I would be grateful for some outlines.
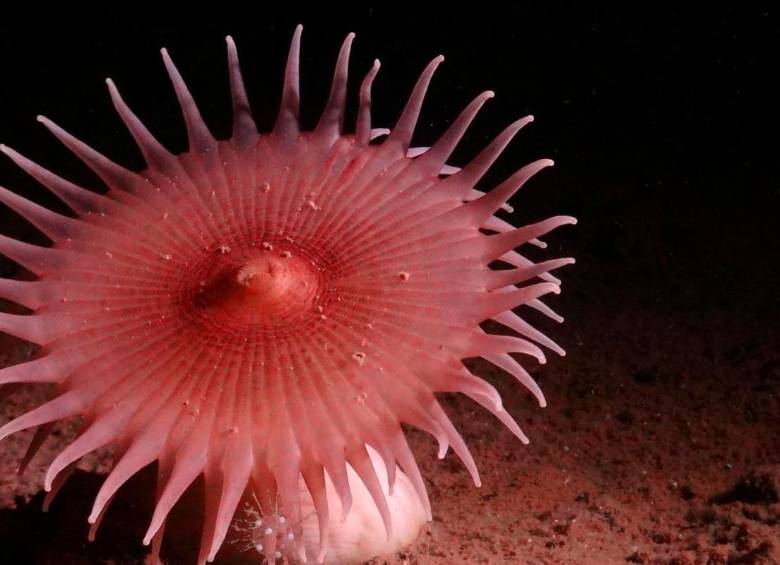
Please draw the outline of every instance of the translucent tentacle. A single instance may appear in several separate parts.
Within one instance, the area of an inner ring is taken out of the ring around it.
[[[37,120],[41,123],[71,151],[98,175],[109,187],[121,189],[132,193],[141,191],[146,188],[146,182],[134,173],[118,165],[73,136],[53,122],[44,116],[38,116]]]
[[[290,140],[299,133],[299,113],[300,97],[299,74],[300,46],[302,29],[302,25],[298,25],[294,32],[289,51],[285,72],[282,97],[279,111],[273,131],[279,137]]]
[[[302,469],[302,475],[311,496],[316,513],[319,528],[319,546],[316,561],[323,562],[327,550],[329,535],[329,507],[327,499],[325,477],[322,467],[316,465]]]
[[[486,360],[503,369],[512,375],[536,397],[540,407],[545,407],[547,403],[542,391],[535,381],[519,363],[507,353],[502,353],[498,354],[487,354],[483,356]]]
[[[473,225],[481,226],[533,176],[543,169],[553,165],[553,161],[549,159],[540,159],[522,168],[505,181],[482,197],[463,205],[468,210],[471,221]]]
[[[6,145],[0,145],[0,150],[15,162],[18,166],[57,196],[78,214],[82,216],[92,213],[103,212],[110,206],[110,202],[107,198],[78,186],[56,175],[47,169],[28,159]]]
[[[123,100],[114,82],[110,78],[106,80],[112,102],[118,114],[137,144],[144,158],[149,166],[159,170],[168,170],[175,159],[174,155],[167,150],[150,132],[143,123],[132,111]]]
[[[371,68],[366,75],[361,85],[359,93],[359,107],[356,122],[356,134],[355,132],[356,143],[361,146],[367,146],[371,138],[371,91],[373,82],[381,66],[379,60],[375,59]]]
[[[43,232],[46,236],[55,241],[66,239],[77,229],[78,221],[56,213],[48,209],[22,197],[0,186],[0,201],[23,217]]]
[[[253,118],[251,109],[246,92],[240,66],[235,42],[231,36],[226,37],[228,57],[228,63],[233,114],[233,123],[232,138],[244,143],[257,136],[257,128]]]
[[[533,121],[533,116],[527,116],[514,122],[507,127],[485,148],[457,174],[445,180],[442,184],[442,189],[453,191],[465,200],[468,194],[501,154],[509,143],[522,128]]]
[[[439,140],[417,160],[416,166],[433,174],[439,174],[445,163],[486,101],[494,97],[494,93],[490,91],[485,91],[478,96],[467,106]]]
[[[0,441],[13,433],[26,429],[74,416],[83,412],[87,409],[89,399],[74,391],[65,393],[50,401],[12,420],[0,428]]]
[[[559,323],[563,323],[564,318],[549,307],[540,300],[535,299],[527,302],[528,306],[535,309],[550,318]]]
[[[174,88],[175,93],[181,109],[188,135],[190,150],[202,153],[207,153],[216,149],[216,141],[203,120],[199,110],[184,80],[170,57],[167,49],[163,48],[161,52],[164,64]]]
[[[563,225],[573,225],[578,222],[575,218],[568,216],[556,216],[543,221],[518,228],[512,231],[493,235],[486,239],[485,252],[484,258],[491,260],[497,259],[509,251],[529,241],[536,236],[545,234]]]
[[[521,283],[529,280],[542,274],[569,264],[575,264],[574,258],[562,258],[542,262],[528,268],[522,268],[502,270],[491,270],[487,276],[487,289],[491,290]]]
[[[342,132],[346,102],[346,96],[348,76],[348,66],[351,47],[355,34],[349,32],[341,47],[333,77],[331,89],[328,101],[315,130],[316,134],[320,135],[327,144],[331,144]]]
[[[429,84],[436,69],[444,59],[443,55],[439,55],[430,62],[423,71],[416,84],[399,118],[395,128],[391,132],[384,145],[389,147],[397,145],[401,147],[403,154],[409,148],[414,131]]]
[[[385,496],[369,455],[364,446],[352,451],[348,458],[348,462],[361,479],[366,488],[378,509],[384,525],[386,533],[388,539],[390,539],[393,529],[392,519]]]
[[[0,296],[7,299],[32,309],[40,308],[45,302],[42,297],[40,287],[38,281],[25,281],[10,279],[4,279],[0,278]]]
[[[32,272],[39,275],[44,273],[49,270],[53,270],[62,265],[67,260],[66,256],[66,252],[51,248],[45,248],[19,241],[0,234],[0,253]]]
[[[58,365],[51,355],[47,355],[36,359],[0,369],[0,385],[8,384],[12,383],[16,384],[27,383],[56,383],[61,382],[67,377],[68,372]]]
[[[214,532],[210,540],[206,545],[208,562],[213,560],[227,533],[232,517],[249,480],[251,473],[252,463],[251,452],[246,446],[247,438],[238,438],[230,443],[226,449],[221,468],[222,478],[222,487],[216,512]]]
[[[537,342],[554,351],[560,355],[565,356],[565,352],[558,344],[523,320],[512,311],[507,311],[496,315],[492,319],[500,323],[522,335]]]

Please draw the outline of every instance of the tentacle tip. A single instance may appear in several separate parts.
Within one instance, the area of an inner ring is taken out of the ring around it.
[[[146,546],[150,545],[151,541],[151,540],[153,536],[147,533],[143,539],[142,542],[143,545]]]
[[[44,479],[44,489],[47,493],[48,492],[52,489],[54,476],[47,473],[47,474]]]
[[[41,114],[37,114],[35,118],[37,122],[44,124],[46,124],[50,121],[43,115]]]
[[[510,124],[506,129],[514,134],[526,126],[534,121],[534,116],[528,115],[519,119],[518,119]]]
[[[547,402],[545,398],[543,397],[542,397],[538,399],[540,409],[541,408],[546,408],[547,406]]]
[[[476,488],[481,488],[482,484],[481,480],[479,477],[475,477],[473,480],[474,484]]]
[[[235,44],[234,40],[231,35],[227,35],[225,38],[226,43],[231,46],[235,46]]]
[[[89,524],[93,525],[96,523],[97,519],[98,516],[95,514],[93,513],[88,516],[87,521]]]
[[[440,54],[434,58],[433,61],[434,63],[438,64],[442,63],[445,59],[444,55],[442,54]]]
[[[379,59],[374,59],[372,67],[375,69],[379,69],[381,67],[381,63]]]
[[[353,41],[356,36],[355,32],[349,32],[346,37],[345,40],[348,41]]]
[[[530,444],[530,440],[528,437],[524,436],[520,438],[521,443],[524,445],[528,445]]]
[[[481,96],[483,100],[491,99],[495,97],[495,92],[491,90],[486,90],[488,91],[483,92]]]
[[[299,34],[302,32],[303,26],[300,22],[299,24],[297,24],[295,28],[294,33]]]

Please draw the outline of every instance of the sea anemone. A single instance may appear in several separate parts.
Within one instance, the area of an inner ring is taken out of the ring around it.
[[[199,562],[215,559],[243,496],[249,491],[263,514],[282,514],[290,524],[300,524],[302,491],[310,497],[319,527],[318,560],[324,560],[332,530],[326,484],[337,494],[342,517],[349,515],[353,496],[347,469],[361,479],[389,536],[394,522],[387,500],[400,466],[429,520],[431,511],[424,482],[400,425],[405,422],[435,436],[441,458],[452,446],[477,485],[481,483],[472,455],[435,397],[440,392],[462,392],[490,411],[525,444],[528,440],[501,401],[495,388],[463,366],[466,358],[481,357],[513,375],[545,406],[543,393],[511,353],[527,354],[545,362],[539,343],[563,355],[562,349],[511,310],[524,304],[559,319],[539,298],[559,291],[559,281],[547,272],[573,262],[569,257],[534,263],[514,250],[576,219],[561,215],[518,229],[495,215],[530,177],[553,162],[543,159],[527,165],[485,194],[474,187],[517,132],[533,119],[529,116],[512,123],[461,170],[445,163],[492,91],[477,96],[430,149],[409,146],[428,85],[443,57],[435,57],[422,72],[393,130],[371,129],[371,87],[380,65],[376,60],[361,83],[355,133],[343,131],[348,63],[353,34],[348,35],[340,50],[327,105],[313,131],[301,131],[299,119],[300,25],[294,33],[286,68],[280,111],[270,133],[258,133],[249,108],[233,40],[226,38],[234,120],[231,139],[215,140],[166,50],[161,51],[186,123],[189,151],[176,156],[162,146],[124,102],[112,80],[106,80],[115,109],[137,143],[149,167],[138,174],[116,164],[44,117],[37,119],[104,181],[105,194],[78,187],[3,145],[0,150],[73,209],[74,216],[61,215],[0,187],[0,200],[40,229],[53,243],[47,248],[0,236],[0,252],[38,276],[35,280],[0,280],[0,295],[32,310],[30,314],[0,313],[0,330],[41,346],[33,360],[0,370],[0,384],[57,383],[58,396],[1,427],[0,439],[27,428],[38,427],[25,461],[35,453],[55,421],[82,415],[81,434],[53,460],[45,476],[45,490],[57,489],[83,456],[104,445],[115,445],[114,466],[99,491],[88,519],[95,527],[118,489],[144,466],[157,462],[158,478],[155,509],[144,541],[157,553],[167,515],[185,491],[201,474],[205,480],[205,516]],[[492,319],[512,332],[488,333],[479,324]],[[290,555],[304,556],[291,529]],[[369,447],[385,467],[377,474]]]

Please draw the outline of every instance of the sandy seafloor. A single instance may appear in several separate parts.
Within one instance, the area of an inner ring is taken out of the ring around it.
[[[565,291],[552,302],[568,319],[560,326],[533,313],[528,316],[569,351],[564,359],[551,354],[547,366],[526,363],[545,389],[549,406],[541,410],[520,386],[482,362],[472,368],[495,384],[532,441],[523,446],[488,414],[465,398],[444,397],[445,407],[471,447],[484,483],[477,490],[453,454],[438,462],[433,439],[413,431],[410,437],[431,494],[434,518],[413,548],[376,563],[446,564],[467,563],[590,564],[780,564],[780,363],[775,276],[777,241],[770,237],[769,222],[743,201],[719,210],[666,206],[664,196],[635,190],[631,206],[620,203],[628,186],[588,193],[578,205],[581,224],[566,234],[549,238],[552,252],[576,255],[579,263],[562,273]],[[47,513],[41,513],[43,473],[47,462],[74,436],[75,425],[60,425],[23,477],[16,477],[15,466],[32,434],[20,433],[3,443],[0,453],[0,564],[141,564],[140,540],[150,515],[153,483],[149,472],[133,480],[114,504],[95,543],[86,542],[86,515],[106,469],[105,453],[88,456]],[[0,409],[0,420],[4,421],[43,400],[48,393],[43,387],[19,390]],[[168,564],[190,563],[197,537],[172,532],[163,550]],[[0,336],[0,361],[7,365],[28,356],[31,348],[16,340]],[[174,522],[196,526],[197,510],[179,509]],[[247,563],[260,562],[255,555],[243,554]]]

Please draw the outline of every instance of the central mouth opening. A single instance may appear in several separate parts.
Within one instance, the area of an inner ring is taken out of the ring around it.
[[[200,281],[195,296],[195,304],[205,314],[229,325],[237,324],[276,326],[281,322],[294,320],[314,312],[321,292],[321,275],[309,259],[290,250],[253,250],[243,253],[234,252],[217,256],[204,279]]]

